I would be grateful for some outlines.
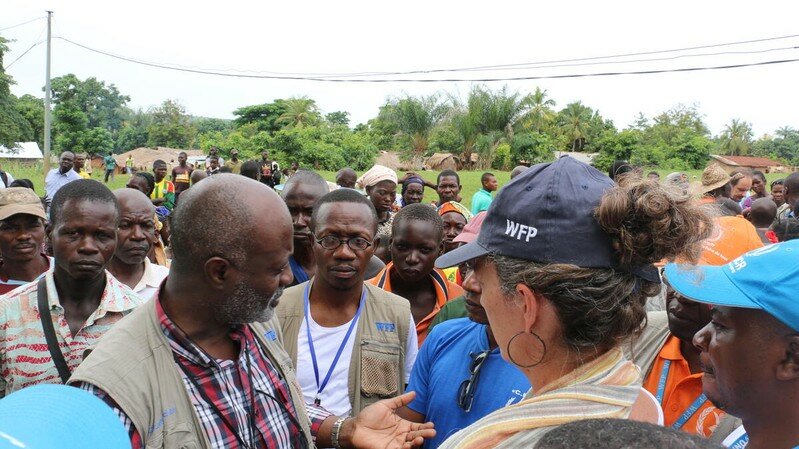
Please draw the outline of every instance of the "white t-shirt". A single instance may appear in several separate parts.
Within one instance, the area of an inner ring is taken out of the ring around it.
[[[326,386],[319,396],[321,406],[330,412],[338,416],[348,416],[351,411],[348,383],[350,363],[357,326],[357,322],[334,369]],[[336,327],[322,327],[310,316],[311,330],[319,373],[319,382],[322,383],[330,367],[352,321]],[[298,381],[302,389],[305,402],[309,404],[313,403],[317,396],[318,388],[314,374],[313,364],[307,337],[307,323],[304,319],[299,330],[297,364],[296,368]],[[405,382],[407,385],[418,351],[418,344],[414,321],[411,315],[405,354]]]

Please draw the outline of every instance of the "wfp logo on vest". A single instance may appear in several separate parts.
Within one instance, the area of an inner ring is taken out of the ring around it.
[[[536,227],[531,226],[517,223],[506,218],[506,228],[505,235],[509,236],[518,240],[522,240],[524,237],[525,242],[529,242],[531,238],[533,238],[537,236],[538,231]]]
[[[377,330],[381,332],[396,332],[395,323],[377,322],[376,325]]]

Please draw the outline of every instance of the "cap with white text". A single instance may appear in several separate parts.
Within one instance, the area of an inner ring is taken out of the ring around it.
[[[612,244],[612,238],[599,224],[595,217],[595,212],[605,192],[615,185],[610,178],[593,167],[568,156],[564,156],[552,162],[532,166],[503,187],[491,205],[476,241],[460,247],[439,257],[436,262],[436,267],[450,267],[490,253],[541,263],[565,263],[587,268],[616,268],[620,265]],[[659,282],[657,271],[651,266],[629,268],[632,273],[651,282]]]
[[[799,289],[799,239],[767,246],[753,250],[723,266],[690,266],[674,264],[666,264],[665,277],[673,289],[683,296],[698,302],[731,307],[757,309],[765,311],[795,331],[799,332],[799,308],[796,301],[796,293]]]

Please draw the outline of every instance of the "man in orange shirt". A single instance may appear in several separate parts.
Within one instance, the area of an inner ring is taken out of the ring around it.
[[[643,386],[660,401],[664,414],[664,424],[691,434],[708,437],[714,432],[725,413],[713,405],[702,393],[702,380],[703,374],[699,360],[699,349],[692,344],[693,336],[710,321],[710,308],[680,295],[668,286],[666,296],[669,334],[651,366],[641,366],[642,372],[646,373]],[[700,265],[723,265],[749,251],[763,246],[754,227],[742,217],[719,217],[714,220],[716,228],[711,236],[704,243],[704,251],[699,261]]]
[[[434,267],[435,260],[443,251],[443,222],[436,210],[425,204],[410,204],[400,210],[393,219],[390,247],[392,261],[370,282],[385,290],[403,297],[409,300],[416,328],[418,340],[420,347],[426,336],[431,322],[446,302],[463,294],[463,289],[456,284],[448,281],[443,271]]]

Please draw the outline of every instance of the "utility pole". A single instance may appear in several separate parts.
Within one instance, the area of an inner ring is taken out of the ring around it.
[[[46,177],[50,169],[51,141],[51,29],[52,11],[47,11],[47,36],[46,59],[45,105],[44,118],[44,173]]]

